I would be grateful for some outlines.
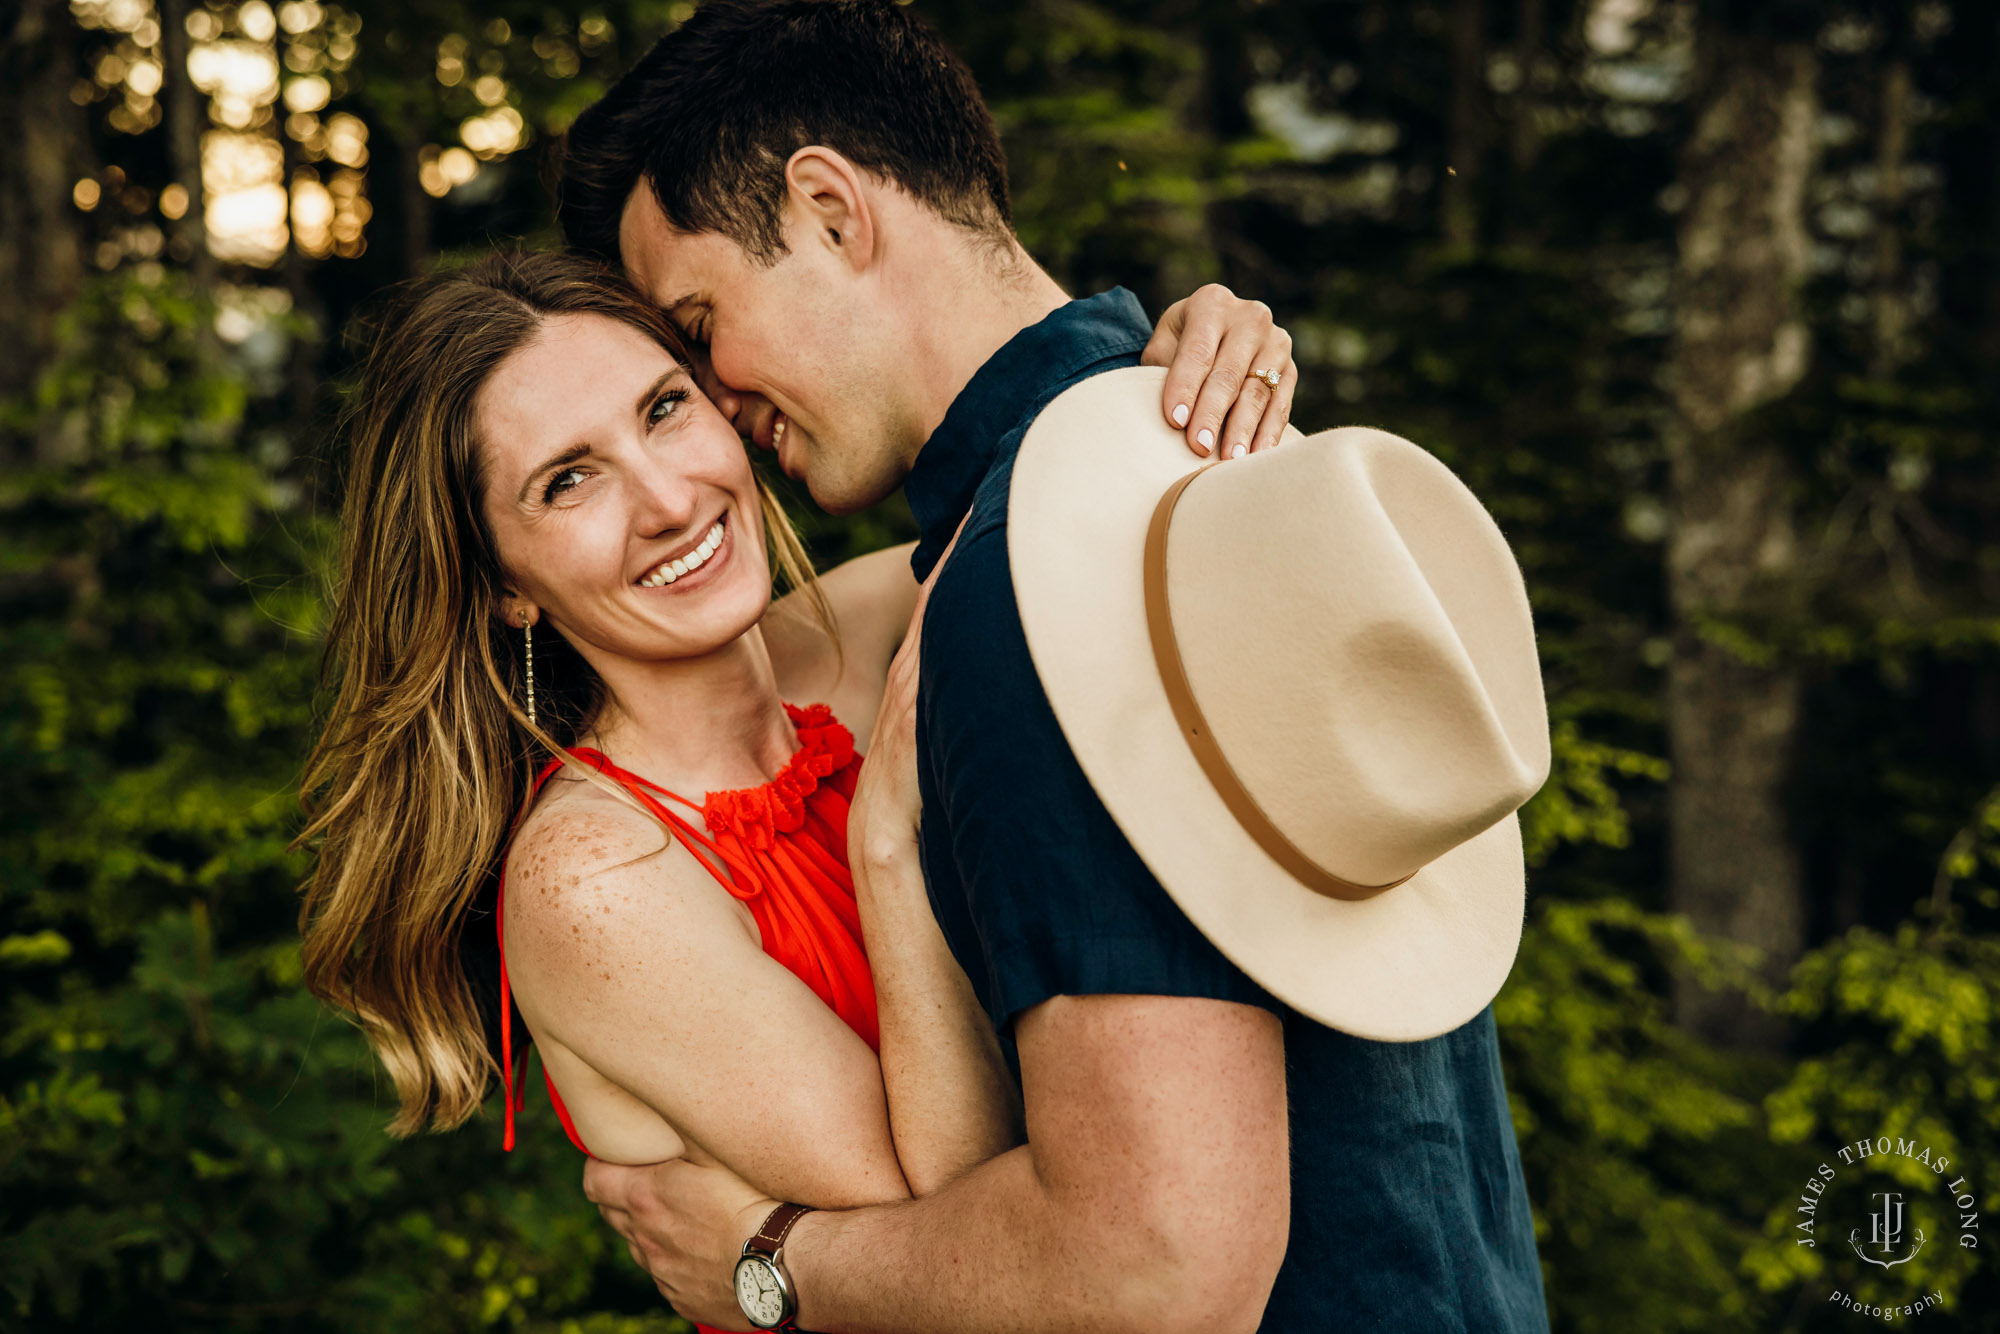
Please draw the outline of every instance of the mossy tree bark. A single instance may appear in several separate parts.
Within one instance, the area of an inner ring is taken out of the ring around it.
[[[1800,679],[1771,635],[1796,599],[1797,554],[1788,463],[1780,445],[1759,432],[1755,414],[1797,386],[1808,365],[1809,333],[1798,301],[1811,256],[1804,211],[1815,161],[1818,65],[1810,40],[1752,27],[1736,7],[1710,6],[1704,16],[1695,130],[1679,166],[1687,201],[1678,230],[1678,295],[1671,368],[1669,597],[1676,628],[1667,686],[1667,719],[1673,774],[1670,796],[1670,898],[1702,931],[1758,947],[1774,980],[1797,958],[1803,946],[1802,874],[1785,808],[1800,711]],[[1710,993],[1684,978],[1676,995],[1680,1020],[1709,1040],[1745,1048],[1775,1048],[1783,1042],[1782,1027],[1734,994]]]
[[[89,173],[92,159],[84,114],[70,99],[71,86],[79,76],[75,26],[66,0],[21,0],[0,10],[0,166],[0,280],[9,296],[0,306],[0,399],[17,397],[30,388],[50,349],[57,313],[76,296],[85,274],[84,221],[71,196],[76,179]]]

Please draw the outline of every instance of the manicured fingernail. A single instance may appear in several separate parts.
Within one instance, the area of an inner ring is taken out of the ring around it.
[[[1176,405],[1172,412],[1172,420],[1177,427],[1184,427],[1189,420],[1190,410],[1186,404]]]
[[[1205,448],[1213,447],[1214,437],[1212,430],[1205,428],[1198,433],[1196,438],[1198,443]]]
[[[1229,457],[1233,459],[1242,457],[1246,452],[1245,446],[1238,444],[1232,447]]]

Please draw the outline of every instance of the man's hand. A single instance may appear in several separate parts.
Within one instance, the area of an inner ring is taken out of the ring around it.
[[[733,1270],[743,1246],[779,1202],[765,1196],[726,1169],[676,1160],[640,1167],[618,1166],[593,1159],[585,1166],[583,1191],[626,1242],[635,1261],[653,1278],[661,1294],[683,1318],[719,1329],[751,1330],[734,1296]]]
[[[1220,440],[1219,458],[1228,458],[1277,445],[1289,418],[1298,378],[1290,334],[1275,324],[1269,307],[1260,302],[1242,300],[1220,284],[1209,284],[1166,310],[1141,358],[1143,365],[1169,367],[1162,408],[1169,421],[1183,429],[1193,451],[1207,457]],[[1253,372],[1277,370],[1280,380],[1275,390]]]

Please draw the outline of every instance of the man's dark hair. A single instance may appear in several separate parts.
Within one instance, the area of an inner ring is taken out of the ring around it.
[[[711,0],[652,48],[605,97],[583,113],[567,133],[559,192],[559,217],[571,247],[617,262],[620,217],[636,186],[647,181],[667,221],[678,230],[726,235],[760,263],[774,263],[786,250],[779,224],[786,161],[801,146],[823,145],[897,187],[948,221],[989,234],[1007,234],[1011,220],[1005,162],[995,127],[970,72],[933,30],[890,0]]]

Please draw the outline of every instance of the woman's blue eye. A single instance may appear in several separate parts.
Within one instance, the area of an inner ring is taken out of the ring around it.
[[[673,406],[686,401],[689,395],[685,388],[677,388],[663,394],[652,403],[647,414],[648,427],[657,425],[669,415]]]

